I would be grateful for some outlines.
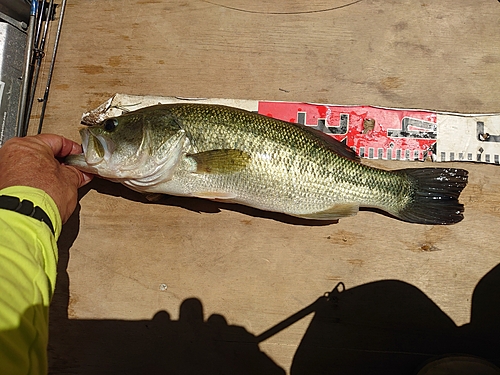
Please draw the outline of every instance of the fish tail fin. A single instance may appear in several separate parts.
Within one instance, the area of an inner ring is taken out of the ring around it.
[[[448,168],[422,168],[418,169],[404,169],[397,172],[407,175],[413,186],[412,198],[405,208],[399,211],[396,216],[403,220],[410,222],[424,224],[453,224],[459,222],[463,219],[464,206],[458,200],[461,193],[467,184],[468,180],[468,171],[462,169]]]

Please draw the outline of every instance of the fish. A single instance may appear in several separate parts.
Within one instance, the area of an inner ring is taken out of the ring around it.
[[[413,168],[394,170],[383,170],[363,164],[351,148],[322,132],[300,124],[280,120],[249,111],[220,105],[187,103],[175,103],[150,106],[109,118],[97,124],[80,129],[83,153],[69,156],[64,162],[81,170],[124,185],[141,193],[194,197],[245,205],[262,210],[282,213],[300,218],[318,220],[334,220],[355,215],[361,207],[383,211],[389,215],[406,222],[422,224],[455,224],[463,219],[464,206],[459,201],[459,196],[468,183],[468,171],[455,168]]]

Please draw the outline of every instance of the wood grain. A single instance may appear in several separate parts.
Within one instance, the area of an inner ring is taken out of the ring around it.
[[[500,171],[497,166],[466,163],[446,163],[470,170],[470,182],[463,194],[465,221],[453,226],[410,225],[367,210],[332,225],[311,225],[285,217],[240,207],[174,197],[157,204],[147,203],[142,197],[117,185],[97,180],[82,192],[81,206],[63,232],[59,284],[52,310],[50,356],[52,373],[94,374],[128,369],[130,373],[189,373],[190,365],[214,374],[226,362],[211,362],[190,352],[183,355],[179,348],[190,340],[181,322],[182,310],[196,312],[196,303],[203,305],[202,318],[237,327],[235,341],[261,351],[255,362],[267,366],[269,373],[290,372],[297,350],[312,319],[312,314],[257,345],[251,339],[307,306],[341,282],[354,295],[361,290],[385,291],[376,298],[385,314],[398,323],[403,314],[419,321],[418,309],[404,310],[388,297],[395,289],[417,291],[414,300],[422,307],[433,307],[428,316],[440,316],[439,327],[455,329],[470,322],[472,296],[481,279],[499,263],[500,251],[496,234],[500,225]],[[77,140],[81,113],[97,106],[116,92],[140,95],[285,100],[434,109],[461,112],[499,112],[500,44],[500,3],[485,0],[401,1],[364,0],[342,9],[301,14],[268,14],[279,12],[305,12],[344,5],[343,1],[205,1],[75,0],[69,2],[43,132],[55,132]],[[405,322],[403,337],[393,324],[380,333],[386,339],[403,342],[421,329]],[[346,352],[353,373],[365,358],[357,354],[383,348],[368,340],[363,348]],[[412,362],[404,362],[394,349],[389,350],[401,365],[412,366],[427,359],[410,346]],[[377,161],[376,166],[391,169],[423,166],[423,164]],[[490,297],[491,309],[499,308],[498,291],[488,289]],[[164,331],[153,324],[163,319],[178,328]],[[377,302],[364,307],[362,297],[353,313],[371,310]],[[150,326],[165,335],[163,341],[145,328]],[[370,330],[380,326],[376,320],[363,322]],[[334,342],[338,351],[355,344]],[[218,347],[217,335],[203,347]],[[349,331],[351,339],[366,326],[356,323],[359,331]],[[369,358],[380,365],[387,357]],[[393,373],[410,373],[407,366]],[[340,368],[329,362],[330,373]],[[498,336],[489,348],[498,348]],[[368,373],[380,373],[376,365]],[[470,332],[481,332],[469,324]],[[475,354],[488,356],[488,350]]]

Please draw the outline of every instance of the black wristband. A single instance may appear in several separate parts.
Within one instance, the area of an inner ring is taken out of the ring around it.
[[[20,213],[22,214],[44,222],[50,228],[51,232],[55,235],[55,231],[52,223],[48,215],[38,206],[34,206],[33,202],[26,200],[22,200],[22,201],[18,198],[13,196],[1,195],[0,198],[0,209],[4,209]]]

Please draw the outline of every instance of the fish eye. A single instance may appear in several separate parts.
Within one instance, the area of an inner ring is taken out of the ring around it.
[[[105,131],[110,132],[114,131],[115,129],[118,125],[118,120],[115,118],[110,118],[104,121],[104,129]]]

